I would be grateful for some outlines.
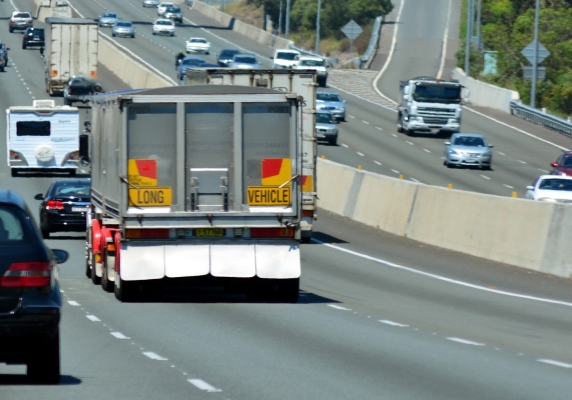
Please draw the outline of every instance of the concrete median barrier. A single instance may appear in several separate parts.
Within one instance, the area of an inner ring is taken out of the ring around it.
[[[572,277],[572,206],[568,205],[540,202],[454,190],[404,181],[363,171],[326,160],[319,159],[317,164],[319,209],[327,210],[376,228],[400,235],[405,235],[413,240],[499,262],[565,277]]]
[[[292,42],[286,39],[274,35],[261,29],[238,20],[236,20],[231,16],[220,11],[202,2],[195,0],[193,4],[192,9],[214,20],[220,24],[226,27],[230,30],[234,31],[259,43],[274,48],[288,48]]]

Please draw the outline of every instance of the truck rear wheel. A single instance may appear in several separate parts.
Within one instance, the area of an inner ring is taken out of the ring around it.
[[[403,125],[402,117],[401,113],[398,113],[397,120],[397,131],[398,133],[402,133],[404,132]]]
[[[119,301],[124,302],[134,302],[137,298],[137,286],[138,282],[126,281],[122,280],[119,273],[117,273],[115,279],[114,292],[115,296]]]
[[[92,259],[91,276],[90,274],[91,279],[94,284],[99,285],[101,282],[101,277],[98,277],[96,271],[97,270],[96,255],[92,253]]]
[[[104,253],[102,271],[101,285],[103,290],[107,292],[114,292],[114,281],[109,281],[109,268],[114,268],[115,264],[115,255],[109,253],[105,248]]]

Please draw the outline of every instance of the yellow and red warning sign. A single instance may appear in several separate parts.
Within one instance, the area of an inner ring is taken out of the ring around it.
[[[313,176],[309,175],[302,175],[301,180],[302,192],[313,192]]]
[[[291,177],[291,159],[287,158],[273,158],[269,159],[262,159],[262,169],[261,167],[262,177],[261,182],[263,186],[280,186],[287,182]],[[290,186],[290,183],[287,185]]]
[[[128,166],[128,178],[129,182],[136,186],[149,187],[153,187],[157,186],[157,161],[152,159],[129,159]]]

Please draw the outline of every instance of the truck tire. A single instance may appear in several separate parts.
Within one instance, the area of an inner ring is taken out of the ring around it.
[[[398,113],[397,120],[397,132],[399,133],[403,133],[404,131],[402,117],[401,113]]]
[[[101,283],[101,277],[98,277],[96,271],[96,255],[92,253],[91,255],[92,257],[92,266],[90,270],[90,276],[93,283],[93,284],[98,285]]]
[[[41,383],[56,384],[60,381],[60,343],[59,328],[57,334],[45,345],[32,352],[32,356],[27,363],[27,374],[29,378],[35,382]]]
[[[103,262],[101,284],[103,290],[110,293],[114,291],[114,282],[109,280],[108,275],[109,277],[109,267],[114,268],[115,264],[115,254],[111,255],[105,248],[103,255]]]
[[[115,279],[114,292],[115,296],[119,301],[124,302],[134,302],[137,298],[137,282],[133,282],[129,281],[129,282],[122,280],[118,272]]]

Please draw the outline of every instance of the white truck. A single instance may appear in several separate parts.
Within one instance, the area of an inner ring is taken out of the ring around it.
[[[91,163],[91,205],[87,217],[87,251],[86,274],[108,291],[114,291],[119,301],[130,301],[145,293],[156,291],[167,279],[204,276],[242,287],[251,296],[269,301],[297,302],[301,269],[300,248],[302,205],[302,140],[299,127],[302,122],[302,99],[296,94],[264,88],[223,85],[195,85],[111,93],[92,97],[91,132],[81,138],[82,164]]]
[[[12,177],[21,172],[51,173],[56,172],[63,172],[75,175],[79,160],[79,148],[80,118],[78,108],[66,106],[56,106],[54,100],[34,100],[33,106],[13,106],[6,110],[7,118],[7,155],[8,165],[11,169]]]
[[[400,93],[398,106],[397,127],[398,132],[410,135],[419,132],[435,133],[447,136],[459,131],[461,126],[462,108],[463,98],[466,103],[470,94],[467,89],[463,95],[464,86],[457,81],[449,81],[426,77],[419,77],[400,82]]]
[[[232,70],[222,68],[218,69],[200,68],[202,69],[186,69],[186,85],[205,84],[234,85],[270,88],[288,92],[296,93],[303,98],[302,108],[303,118],[300,135],[302,139],[302,178],[303,182],[302,191],[303,198],[302,205],[303,210],[301,222],[302,234],[301,238],[303,242],[309,242],[312,235],[314,218],[317,218],[316,160],[317,152],[316,121],[316,94],[317,78],[316,71],[299,69],[293,70],[280,69]]]
[[[98,23],[91,19],[50,17],[45,20],[50,26],[46,43],[49,43],[46,56],[45,75],[46,90],[50,96],[62,94],[66,82],[73,76],[81,75],[93,80],[97,79],[98,47]]]

